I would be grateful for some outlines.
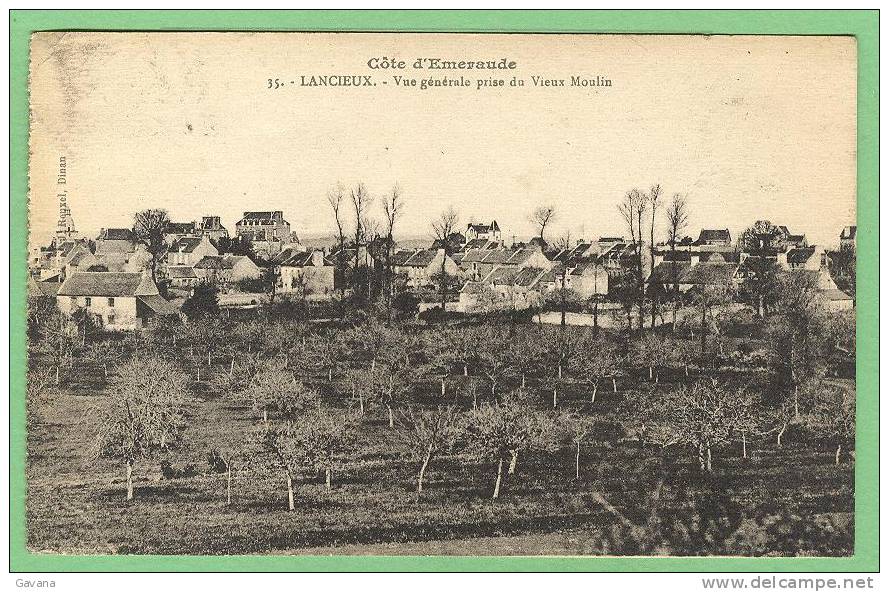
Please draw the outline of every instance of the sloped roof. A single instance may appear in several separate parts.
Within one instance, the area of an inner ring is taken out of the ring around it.
[[[715,285],[726,284],[734,278],[739,266],[736,264],[722,264],[701,263],[692,266],[680,277],[680,283],[684,284],[705,285]]]
[[[280,264],[283,266],[292,267],[299,267],[314,266],[313,259],[313,253],[318,251],[304,251],[302,252],[294,253]],[[334,266],[333,262],[325,257],[323,261],[323,266]],[[231,262],[231,268],[233,265],[237,262]]]
[[[98,238],[100,240],[118,240],[135,242],[136,238],[135,234],[131,228],[107,228],[101,232]]]
[[[137,300],[152,310],[155,314],[162,315],[177,315],[180,311],[172,304],[159,295],[150,295],[138,296]]]
[[[435,249],[424,249],[416,252],[408,259],[400,265],[411,267],[425,267],[431,264],[439,252]]]
[[[673,274],[675,269],[676,278],[681,284],[683,276],[687,273],[691,266],[690,261],[677,261],[674,262],[670,261],[665,261],[657,264],[649,277],[648,283],[665,284],[673,282],[674,278]]]
[[[544,274],[545,270],[541,268],[533,267],[526,267],[519,270],[514,280],[515,285],[523,287],[530,287],[534,285],[540,277]]]
[[[243,214],[242,220],[274,220],[276,215],[280,218],[283,218],[283,211],[248,211]]]
[[[190,253],[194,251],[195,249],[202,241],[202,237],[180,237],[170,246],[170,252],[177,252]]]
[[[157,288],[148,276],[141,273],[119,272],[76,272],[69,275],[59,288],[58,295],[63,296],[140,296],[155,295],[159,293]]]
[[[728,229],[701,229],[697,242],[702,243],[716,241],[720,241],[731,242],[731,236]]]
[[[489,239],[481,238],[477,238],[466,242],[464,246],[464,250],[477,249],[492,249],[497,247],[498,243]]]
[[[185,234],[194,233],[196,230],[196,226],[195,222],[169,222],[166,227],[165,231],[169,234]]]
[[[174,279],[197,278],[197,276],[193,268],[189,266],[167,266],[167,276]]]
[[[496,267],[484,278],[484,282],[496,285],[512,285],[521,270],[513,267]]]
[[[793,248],[787,251],[787,261],[791,264],[804,264],[815,254],[815,247],[806,247],[804,248]]]

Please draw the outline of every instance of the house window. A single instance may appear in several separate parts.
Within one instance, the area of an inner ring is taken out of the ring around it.
[[[107,300],[109,308],[110,307],[114,307],[115,305],[115,301],[114,297],[109,297]]]
[[[90,297],[86,297],[85,300],[85,305],[86,307],[90,307],[91,305],[91,299]]]
[[[113,315],[108,315],[107,319],[107,323],[110,324],[114,324],[115,322],[115,315],[111,314]]]

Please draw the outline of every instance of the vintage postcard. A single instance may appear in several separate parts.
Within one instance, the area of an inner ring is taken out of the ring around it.
[[[255,555],[851,557],[855,552],[857,79],[858,47],[855,36],[236,32],[54,32],[30,36],[27,443],[27,550],[46,555]]]

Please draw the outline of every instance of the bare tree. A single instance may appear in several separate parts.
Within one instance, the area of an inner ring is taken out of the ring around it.
[[[404,204],[399,185],[396,183],[391,192],[383,202],[383,208],[385,219],[384,271],[383,292],[387,310],[387,318],[391,319],[393,291],[393,269],[391,258],[394,241],[394,229],[397,222],[403,213]]]
[[[459,218],[458,212],[450,205],[432,224],[432,229],[436,240],[444,251],[444,255],[441,260],[440,273],[441,278],[439,282],[441,297],[441,311],[445,313],[449,282],[447,281],[446,262],[447,258],[451,253],[451,235],[456,231]]]
[[[575,479],[579,481],[580,475],[580,465],[581,451],[582,445],[594,434],[595,420],[591,417],[575,412],[562,415],[561,422],[565,428],[570,439],[575,448]]]
[[[353,289],[358,296],[361,288],[359,284],[361,277],[360,271],[361,265],[360,257],[361,253],[361,247],[366,244],[368,236],[368,227],[367,212],[373,200],[363,183],[358,183],[354,189],[350,190],[350,194],[355,220],[355,226],[354,243],[355,253],[353,273]]]
[[[637,189],[633,189],[626,194],[622,202],[617,207],[624,220],[631,237],[631,242],[634,249],[635,269],[634,280],[638,301],[638,327],[641,334],[643,328],[644,308],[644,282],[642,264],[642,235],[643,218],[648,206],[648,200],[646,195]]]
[[[163,209],[146,209],[135,214],[133,230],[138,240],[144,244],[151,256],[151,268],[152,280],[156,282],[157,265],[166,249],[165,240],[166,229],[170,221],[167,211]]]
[[[534,225],[538,227],[538,234],[542,246],[546,244],[545,239],[545,232],[546,228],[556,217],[557,212],[555,207],[552,204],[535,208],[528,218]]]
[[[662,190],[660,185],[657,184],[652,186],[647,196],[647,200],[650,207],[650,233],[649,235],[650,271],[653,271],[655,266],[655,243],[656,215],[658,210],[660,197]],[[658,308],[657,298],[658,290],[650,290],[651,312],[651,328],[654,330]]]
[[[673,332],[675,332],[676,326],[677,311],[679,303],[679,283],[676,247],[687,226],[688,220],[688,211],[686,198],[680,194],[675,193],[665,213],[668,224],[668,243],[670,247],[670,277],[672,293],[672,312]]]
[[[345,316],[345,282],[346,284],[345,261],[344,259],[346,238],[344,222],[343,218],[344,214],[343,210],[345,197],[345,189],[340,182],[335,187],[328,192],[327,199],[333,213],[337,234],[337,255],[335,262],[337,267],[336,272],[339,277],[341,312],[342,316]]]

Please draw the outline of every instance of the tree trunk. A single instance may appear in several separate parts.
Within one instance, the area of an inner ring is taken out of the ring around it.
[[[288,470],[286,477],[286,481],[288,493],[288,511],[295,511],[294,488],[293,490],[292,476]]]
[[[522,389],[525,389],[526,385],[526,376],[525,372],[522,372],[521,379],[521,385]]]
[[[553,392],[553,409],[557,408],[558,402],[557,391],[554,387]]]
[[[446,390],[445,379],[443,376],[441,379],[441,396],[444,397],[446,393]]]
[[[60,363],[55,365],[55,385],[58,386],[60,385]]]
[[[786,430],[789,424],[785,423],[784,423],[781,428],[777,436],[777,446],[780,447],[782,446],[782,437]]]
[[[653,367],[651,366],[649,366],[649,380],[653,380]]]
[[[235,358],[233,357],[230,364],[229,375],[230,379],[233,375],[235,363]]]
[[[561,379],[562,377],[562,367],[561,362],[558,366],[558,378]]]
[[[747,457],[746,433],[742,433],[742,456],[745,460]]]
[[[502,477],[503,467],[503,458],[501,457],[498,463],[498,468],[496,481],[492,499],[497,499],[499,496]]]
[[[262,410],[263,419],[263,423],[268,425],[268,412],[267,407],[264,406]]]
[[[708,473],[712,473],[712,459],[711,446],[709,440],[706,444],[706,469]]]
[[[706,333],[707,335],[706,326],[706,307],[702,305],[701,326],[701,354],[703,357],[706,353]]]
[[[591,403],[595,403],[597,393],[598,381],[595,381],[593,385]]]
[[[799,407],[799,388],[798,384],[794,384],[794,415],[797,420],[800,416]]]
[[[838,444],[836,449],[835,456],[835,465],[839,466],[840,462],[841,450],[842,445]]]
[[[698,453],[699,467],[701,471],[704,471],[706,466],[705,462],[703,442],[698,442]]]
[[[517,450],[511,450],[511,458],[510,463],[508,469],[508,474],[511,475],[515,473],[516,469],[519,451]]]
[[[579,463],[581,450],[581,446],[580,442],[576,443],[575,466],[575,478],[579,481]]]
[[[431,450],[429,450],[426,455],[421,466],[418,474],[417,489],[418,495],[422,493],[425,474],[432,455]]]
[[[329,368],[328,371],[328,382],[332,382],[332,368]]]
[[[617,393],[617,389],[616,378],[614,377],[612,377],[613,392],[616,393]]]
[[[463,373],[464,377],[468,376],[468,365],[464,364],[463,367]]]
[[[391,405],[387,404],[388,418],[389,428],[392,429],[394,428],[394,414]]]
[[[133,461],[128,459],[126,467],[126,490],[127,488],[126,497],[127,501],[133,500],[134,496],[134,491],[132,475],[133,471]]]
[[[327,492],[330,492],[332,488],[331,486],[332,476],[332,470],[329,466],[325,470],[325,487]]]

